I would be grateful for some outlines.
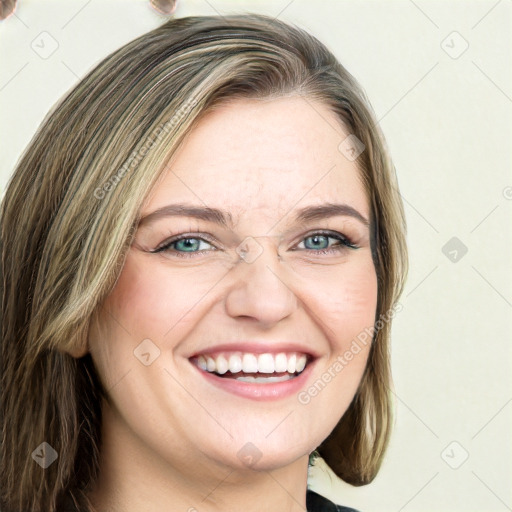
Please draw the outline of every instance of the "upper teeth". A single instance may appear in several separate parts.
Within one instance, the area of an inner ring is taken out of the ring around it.
[[[223,374],[227,372],[236,373],[242,372],[247,373],[278,373],[287,372],[289,373],[302,372],[306,365],[307,357],[305,354],[295,353],[280,353],[276,354],[266,353],[260,354],[235,352],[233,353],[223,353],[215,356],[209,355],[200,355],[197,359],[197,365],[202,369],[214,373]]]

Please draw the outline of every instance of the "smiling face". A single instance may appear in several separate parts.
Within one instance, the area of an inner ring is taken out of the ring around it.
[[[269,100],[237,100],[222,105],[206,115],[191,132],[147,200],[141,213],[142,219],[116,286],[102,306],[100,321],[91,327],[89,343],[91,353],[112,405],[103,420],[128,455],[184,468],[202,466],[268,469],[287,466],[315,449],[334,428],[353,398],[365,368],[369,346],[361,346],[350,358],[344,357],[357,335],[373,325],[377,301],[377,280],[370,247],[369,206],[356,163],[349,160],[337,149],[347,135],[336,116],[326,106],[296,97]]]

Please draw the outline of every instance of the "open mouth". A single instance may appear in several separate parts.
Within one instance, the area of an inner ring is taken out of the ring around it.
[[[273,354],[269,353],[222,352],[217,354],[201,354],[191,358],[192,363],[202,370],[222,378],[236,380],[249,383],[277,383],[293,379],[302,373],[310,361],[312,357],[304,353],[294,352]]]

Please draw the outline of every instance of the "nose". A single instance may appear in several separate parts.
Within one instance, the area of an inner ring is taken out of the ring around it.
[[[232,270],[233,276],[233,282],[229,288],[225,301],[226,313],[234,318],[250,318],[266,327],[271,326],[291,315],[297,309],[298,300],[295,294],[285,280],[286,274],[285,269],[279,259],[277,249],[272,241],[263,237],[258,237],[258,241],[264,250],[254,261],[241,259]]]

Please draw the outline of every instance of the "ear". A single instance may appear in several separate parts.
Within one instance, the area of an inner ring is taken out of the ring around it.
[[[0,11],[0,20],[2,20],[6,19],[14,13],[16,6],[16,0],[4,0],[1,2]]]
[[[81,343],[76,343],[70,348],[65,350],[66,353],[77,359],[78,359],[86,355],[89,351],[88,343],[87,342],[83,342]]]
[[[78,329],[70,339],[67,346],[61,348],[61,351],[72,356],[73,357],[78,359],[84,356],[89,352],[88,333],[88,326]]]
[[[171,15],[175,12],[178,0],[150,0],[150,4],[152,8],[160,14]]]

